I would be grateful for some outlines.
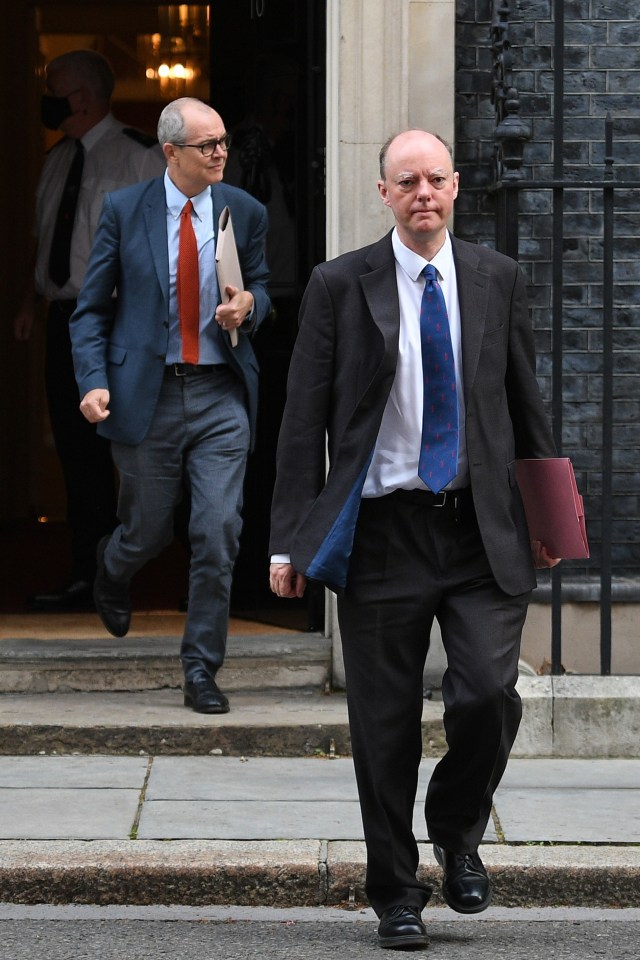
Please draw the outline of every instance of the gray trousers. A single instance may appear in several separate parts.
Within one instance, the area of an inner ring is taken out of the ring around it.
[[[224,659],[228,625],[229,601],[233,569],[239,542],[244,477],[250,439],[243,386],[229,367],[221,365],[177,377],[170,366],[164,378],[158,404],[148,435],[136,447],[112,442],[112,453],[120,478],[118,509],[119,523],[104,554],[107,574],[117,581],[129,581],[140,568],[173,540],[175,507],[181,499],[185,483],[190,496],[189,538],[191,549],[188,608],[180,656],[187,681],[203,675],[215,676]]]

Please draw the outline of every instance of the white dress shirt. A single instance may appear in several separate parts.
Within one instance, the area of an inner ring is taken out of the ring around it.
[[[428,261],[404,245],[394,228],[392,236],[400,310],[399,352],[395,378],[384,412],[372,460],[363,489],[362,497],[380,497],[399,489],[428,489],[417,473],[422,431],[423,382],[420,333],[420,311],[425,282],[422,272]],[[468,466],[465,435],[465,415],[462,372],[461,327],[455,267],[451,239],[447,231],[444,244],[431,261],[437,271],[447,310],[455,365],[459,420],[458,468],[456,477],[445,489],[456,489],[468,485]]]
[[[433,259],[427,261],[404,245],[394,229],[392,236],[400,310],[399,352],[395,378],[384,412],[372,460],[361,495],[366,498],[380,497],[399,489],[428,489],[417,474],[422,432],[423,388],[422,360],[420,334],[420,311],[425,282],[422,271],[429,261],[436,267],[447,310],[455,365],[459,420],[458,467],[456,476],[445,490],[464,488],[469,483],[465,428],[465,412],[462,373],[461,325],[454,257],[450,235],[446,233],[445,242]],[[272,555],[271,562],[290,562],[289,555]]]
[[[35,276],[37,293],[51,300],[76,299],[84,278],[96,228],[102,209],[104,194],[162,174],[167,165],[162,150],[157,144],[149,147],[123,132],[127,127],[109,114],[81,138],[85,155],[80,189],[76,208],[70,255],[70,278],[61,289],[48,276],[48,263],[57,214],[68,172],[76,152],[76,141],[70,137],[62,139],[48,152],[38,185],[36,196],[36,230],[38,241]]]

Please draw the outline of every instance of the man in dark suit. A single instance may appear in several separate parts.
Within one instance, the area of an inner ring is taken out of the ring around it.
[[[434,616],[440,623],[448,663],[442,686],[448,750],[431,777],[425,808],[428,833],[444,871],[443,892],[448,904],[463,914],[484,911],[491,899],[490,883],[477,851],[522,713],[516,685],[520,637],[535,576],[533,567],[555,564],[541,543],[531,545],[515,477],[515,457],[553,457],[554,446],[536,381],[533,339],[527,312],[525,285],[517,263],[493,251],[455,239],[446,229],[459,185],[448,148],[440,138],[414,129],[390,139],[381,151],[379,193],[395,217],[395,228],[380,241],[314,268],[302,303],[300,327],[289,374],[288,395],[279,441],[272,521],[270,584],[279,597],[301,596],[309,577],[337,591],[353,752],[368,855],[366,892],[380,919],[379,943],[390,948],[424,947],[428,939],[420,915],[432,890],[417,878],[418,852],[412,821],[421,751],[422,676]],[[435,397],[427,394],[434,376],[445,378]],[[429,371],[435,350],[441,350],[439,373]],[[328,435],[329,469],[325,478],[325,442]]]
[[[161,114],[157,132],[168,165],[164,176],[106,196],[86,276],[70,326],[82,412],[112,444],[112,455],[120,476],[117,529],[99,543],[94,599],[104,625],[116,637],[128,633],[131,611],[129,584],[135,573],[173,539],[173,513],[186,485],[190,499],[189,539],[191,550],[188,609],[181,651],[185,680],[185,704],[205,713],[227,712],[230,704],[214,680],[225,654],[230,586],[240,530],[244,472],[255,425],[258,369],[249,337],[269,311],[264,243],[267,227],[266,208],[245,192],[221,183],[229,142],[221,116],[199,100],[184,98],[169,104]],[[219,216],[227,205],[231,212],[245,288],[226,287],[224,304],[216,280],[214,249]]]

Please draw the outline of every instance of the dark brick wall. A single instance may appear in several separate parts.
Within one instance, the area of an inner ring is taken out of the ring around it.
[[[566,572],[580,577],[599,574],[601,526],[601,451],[603,430],[612,430],[614,451],[613,548],[613,577],[640,577],[640,189],[617,189],[614,222],[614,423],[604,425],[602,411],[602,191],[565,190],[563,325],[563,431],[561,455],[571,456],[586,506],[592,558],[587,564],[565,563]],[[565,53],[563,174],[571,180],[602,179],[604,152],[604,117],[609,110],[614,120],[615,182],[640,180],[640,20],[630,0],[565,0]],[[490,97],[493,74],[490,0],[456,0],[456,167],[460,171],[461,189],[456,208],[455,232],[461,237],[491,246],[495,244],[495,199],[487,189],[492,181],[494,112]],[[523,171],[528,179],[549,179],[553,174],[554,4],[549,0],[511,0],[509,18],[515,84],[520,98],[520,117],[532,126],[532,139],[525,145]],[[531,311],[538,348],[538,375],[547,400],[551,389],[551,315],[552,193],[549,189],[525,191],[520,195],[519,258],[528,280]]]

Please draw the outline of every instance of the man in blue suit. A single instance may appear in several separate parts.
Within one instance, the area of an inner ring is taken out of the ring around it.
[[[230,588],[240,531],[244,472],[256,424],[258,366],[249,337],[270,311],[264,250],[267,221],[266,209],[247,193],[221,183],[230,139],[219,114],[199,100],[184,97],[169,104],[161,113],[157,134],[168,165],[164,176],[106,195],[85,280],[70,326],[81,413],[111,442],[113,458],[120,476],[119,527],[99,543],[94,598],[103,625],[115,636],[124,636],[129,629],[131,610],[129,584],[136,572],[172,540],[174,511],[186,488],[190,498],[189,540],[192,551],[188,609],[181,649],[185,704],[202,713],[227,713],[230,704],[214,680],[225,655]],[[230,208],[245,289],[228,286],[221,297],[216,278],[214,248],[219,217],[226,205]],[[189,273],[192,301],[184,298],[187,269],[181,252],[183,228],[195,239]],[[188,311],[196,327],[185,327]]]

